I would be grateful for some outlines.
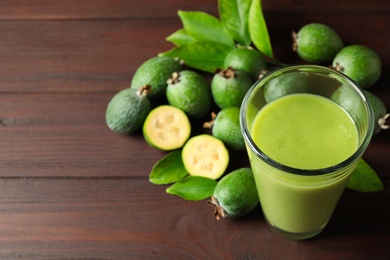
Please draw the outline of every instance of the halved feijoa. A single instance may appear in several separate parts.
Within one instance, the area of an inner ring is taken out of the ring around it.
[[[185,167],[189,174],[193,176],[197,176],[206,177],[212,179],[217,179],[221,177],[225,171],[228,165],[229,161],[229,154],[227,149],[221,140],[217,139],[217,138],[207,134],[202,134],[190,138],[184,146],[182,152],[182,159]]]
[[[181,110],[175,107],[168,105],[162,105],[155,108],[151,111],[147,117],[143,126],[143,131],[144,137],[148,144],[156,148],[163,150],[172,150],[177,149],[182,147],[188,139],[190,135],[191,131],[191,127],[190,122],[186,114]]]
[[[241,217],[251,212],[256,207],[259,202],[259,199],[253,174],[251,168],[240,168],[229,173],[219,180],[214,190],[213,195],[209,203],[215,205],[215,217],[218,221],[220,217]]]
[[[135,89],[127,88],[115,94],[110,101],[107,107],[106,112],[106,122],[109,128],[113,131],[122,134],[131,134],[135,132],[141,128],[143,123],[151,109],[151,104],[147,97],[145,97],[147,91],[145,88]]]

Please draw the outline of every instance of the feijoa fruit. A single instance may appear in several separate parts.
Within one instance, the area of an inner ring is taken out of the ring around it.
[[[143,125],[143,133],[144,137],[148,144],[156,148],[163,150],[172,150],[176,149],[181,148],[190,136],[191,130],[191,125],[189,120],[186,114],[181,110],[175,107],[167,105],[160,105],[152,110],[148,115]]]
[[[245,95],[254,82],[249,75],[242,71],[236,70],[232,68],[225,69],[219,70],[217,72],[213,77],[211,84],[211,91],[213,99],[216,105],[221,109],[233,106],[239,107],[240,106]]]
[[[225,144],[227,148],[238,151],[245,150],[245,143],[240,128],[239,115],[240,117],[240,107],[229,107],[221,110],[216,114],[212,113],[212,122],[206,122],[204,125],[205,128],[211,128],[213,136],[219,139]]]
[[[106,111],[106,122],[109,128],[113,131],[122,134],[131,134],[139,130],[142,126],[147,116],[151,109],[151,104],[149,100],[146,96],[147,88],[141,87],[139,90],[131,88],[128,88],[120,91],[114,95],[108,104]]]
[[[167,81],[172,74],[172,73],[181,71],[182,67],[179,61],[169,57],[154,57],[147,60],[138,67],[132,79],[131,84],[131,88],[139,89],[142,86],[149,86],[148,98],[152,100],[157,100],[165,98],[165,96],[167,85]]]
[[[265,86],[264,91],[264,97],[266,102],[270,102],[277,98],[278,98],[287,94],[301,93],[306,91],[308,87],[308,77],[302,72],[292,72],[287,74],[283,74],[270,80]]]
[[[213,195],[209,203],[215,206],[215,217],[218,221],[222,217],[230,217],[237,218],[248,214],[253,211],[259,202],[259,199],[255,182],[252,170],[249,168],[240,168],[227,174],[219,180],[214,190]]]
[[[167,99],[169,104],[182,110],[191,118],[201,118],[205,116],[210,113],[212,101],[211,93],[209,85],[203,76],[194,71],[185,70],[180,72],[172,74],[168,81],[168,86],[166,92]]]
[[[263,70],[265,70],[267,66],[266,60],[262,53],[254,49],[244,48],[238,48],[229,52],[225,58],[224,63],[224,68],[228,68],[230,67],[236,70],[242,71],[249,75],[253,80],[257,80],[261,74]]]
[[[311,23],[303,26],[298,32],[299,33],[294,32],[292,33],[293,41],[293,50],[296,51],[300,58],[306,61],[313,63],[322,63],[329,62],[333,59],[343,46],[343,43],[339,35],[330,27],[326,25],[319,23]]]
[[[224,173],[228,165],[229,161],[229,154],[227,149],[222,141],[211,135],[206,134],[202,134],[190,138],[184,146],[182,150],[182,158],[185,168],[191,176],[199,176],[209,178],[214,180],[220,178]]]
[[[382,129],[386,129],[390,128],[390,121],[388,121],[389,114],[387,114],[387,110],[384,104],[380,98],[374,94],[366,90],[363,90],[363,92],[367,98],[373,109],[375,122],[374,130],[373,135],[378,134]]]
[[[366,46],[362,45],[351,45],[345,47],[338,52],[334,59],[331,67],[343,73],[349,77],[353,80],[362,88],[368,88],[372,86],[380,77],[382,68],[381,60],[377,53],[372,49]]]

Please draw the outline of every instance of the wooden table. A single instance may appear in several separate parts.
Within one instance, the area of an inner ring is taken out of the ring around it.
[[[111,132],[105,124],[105,109],[110,99],[116,92],[129,86],[132,76],[139,65],[146,60],[173,47],[164,38],[182,26],[176,10],[204,11],[218,16],[217,1],[204,0],[190,1],[184,0],[144,1],[114,0],[57,1],[43,0],[0,0],[0,251],[0,259],[390,259],[390,132],[383,131],[373,139],[363,158],[376,169],[386,187],[383,192],[365,193],[346,190],[326,230],[314,239],[299,242],[286,240],[273,233],[264,221],[260,207],[245,218],[214,220],[213,210],[205,201],[191,202],[165,193],[166,186],[153,185],[147,180],[153,164],[165,154],[148,146],[141,135],[123,136]],[[357,43],[369,46],[378,52],[383,62],[383,74],[377,85],[371,89],[390,109],[390,2],[386,0],[343,0],[311,1],[263,0],[263,7],[275,55],[281,61],[291,64],[302,62],[291,49],[290,32],[310,22],[322,22],[334,28],[342,37],[347,45]],[[247,160],[244,155],[240,161],[245,164]]]

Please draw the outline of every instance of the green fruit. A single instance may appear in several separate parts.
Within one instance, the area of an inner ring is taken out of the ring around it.
[[[317,23],[311,23],[302,27],[297,33],[293,32],[293,50],[297,52],[300,57],[304,60],[313,63],[323,63],[332,61],[332,60],[338,52],[343,46],[343,42],[337,33],[331,28],[323,24]]]
[[[211,84],[211,91],[213,99],[217,106],[222,109],[233,106],[239,107],[240,106],[245,95],[252,85],[254,81],[244,72],[230,68],[222,70],[218,71],[213,77]]]
[[[189,139],[182,149],[182,158],[185,168],[190,175],[204,177],[212,179],[217,179],[222,176],[226,169],[228,165],[229,161],[229,155],[228,151],[222,141],[210,135],[204,134],[200,134],[202,135],[195,136]]]
[[[210,202],[215,206],[215,216],[218,221],[220,216],[225,217],[240,217],[250,213],[259,204],[259,199],[253,174],[251,168],[240,168],[225,175],[217,184]]]
[[[191,132],[191,127],[190,122],[186,114],[181,110],[175,107],[167,105],[161,105],[151,111],[148,115],[144,123],[143,128],[143,133],[144,137],[148,144],[156,148],[163,150],[172,150],[177,149],[182,147],[189,137]]]
[[[144,121],[151,109],[151,104],[147,97],[145,97],[146,90],[143,87],[138,90],[129,88],[120,91],[111,99],[107,107],[106,112],[106,122],[108,126],[112,131],[123,134],[131,134],[141,129],[142,125]]]
[[[259,51],[253,49],[243,48],[239,48],[233,50],[229,52],[225,58],[224,63],[224,68],[232,68],[235,70],[239,70],[244,72],[250,76],[253,80],[257,80],[267,65],[266,59],[264,57]]]
[[[168,102],[169,104],[182,110],[190,117],[195,118],[201,118],[205,116],[210,113],[212,99],[209,85],[203,77],[199,74],[193,71],[186,70],[178,73],[173,73],[172,77],[168,81],[168,85],[166,93]]]
[[[213,121],[204,124],[205,127],[212,127],[212,135],[217,138],[221,140],[227,147],[233,150],[242,151],[240,150],[245,150],[245,143],[241,132],[239,119],[240,113],[240,107],[230,107],[220,110],[217,115],[212,112]]]
[[[302,72],[290,72],[292,73],[285,74],[274,78],[267,83],[264,89],[264,97],[266,102],[270,102],[279,97],[289,94],[300,93],[305,93],[308,88],[308,77]]]
[[[330,98],[334,102],[342,107],[351,116],[353,120],[358,122],[362,120],[361,118],[366,114],[366,110],[365,105],[362,101],[359,95],[356,94],[355,90],[344,85],[342,85],[333,92]]]
[[[343,73],[349,77],[353,80],[362,88],[368,88],[372,86],[379,78],[381,74],[381,61],[377,53],[369,47],[361,45],[349,45],[351,46],[344,47],[336,56],[333,61],[332,66],[335,69]]]
[[[366,90],[363,90],[363,92],[367,98],[373,109],[374,115],[374,122],[375,122],[373,135],[378,134],[382,129],[386,129],[386,126],[382,125],[386,123],[386,117],[387,110],[383,102],[377,96],[370,92]]]
[[[182,68],[179,62],[169,57],[153,57],[142,64],[136,71],[132,79],[131,88],[138,89],[142,86],[149,86],[150,90],[148,93],[148,97],[152,100],[156,100],[160,99],[165,98],[165,96],[167,85],[167,81],[172,74],[172,73],[181,71]]]

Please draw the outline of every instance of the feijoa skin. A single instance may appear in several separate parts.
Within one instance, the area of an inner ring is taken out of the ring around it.
[[[270,102],[278,98],[287,94],[301,93],[306,91],[308,88],[308,77],[302,72],[293,72],[276,77],[268,82],[264,89],[264,97],[267,102]]]
[[[339,35],[330,27],[326,25],[319,23],[311,23],[303,26],[297,33],[293,32],[292,34],[293,40],[293,50],[296,51],[300,58],[308,62],[312,63],[323,64],[321,63],[331,62],[336,55],[344,46],[342,41]]]
[[[219,180],[216,186],[212,197],[209,203],[215,205],[215,217],[218,221],[222,217],[228,217],[237,218],[248,214],[253,211],[259,202],[259,199],[253,174],[252,170],[249,168],[240,168],[227,174]]]
[[[172,74],[172,73],[181,71],[182,67],[179,61],[176,60],[169,57],[154,57],[147,60],[139,66],[134,75],[131,82],[131,88],[138,89],[142,86],[149,86],[148,98],[151,100],[160,100],[165,99],[165,95],[167,86],[167,81]]]
[[[145,95],[144,89],[142,88],[138,90],[130,88],[127,88],[115,94],[108,104],[106,111],[106,122],[109,128],[113,131],[117,133],[124,134],[132,134],[141,129],[144,122],[147,116],[151,109],[151,104],[149,100]]]
[[[242,71],[249,75],[254,81],[258,79],[261,74],[267,67],[267,63],[265,57],[258,51],[253,49],[245,48],[238,48],[229,52],[225,58],[224,65],[225,69],[230,67],[236,70]]]
[[[239,119],[240,113],[240,107],[229,107],[221,110],[215,115],[215,114],[212,115],[213,119],[212,121],[204,124],[204,126],[208,126],[212,128],[212,135],[221,140],[225,144],[227,148],[237,151],[241,151],[245,150],[245,143],[241,132]]]
[[[221,109],[233,106],[239,107],[240,106],[245,95],[254,82],[249,75],[242,71],[236,70],[232,68],[227,69],[219,70],[213,77],[211,84],[211,91],[213,99],[216,105]]]
[[[374,130],[373,134],[375,135],[379,133],[382,129],[382,124],[381,119],[383,120],[386,116],[387,110],[383,102],[374,94],[366,90],[363,90],[363,92],[366,97],[371,105],[373,109],[375,121]],[[387,129],[385,128],[387,127],[383,128],[383,129]]]
[[[191,118],[195,118],[195,119],[204,117],[210,113],[212,101],[212,98],[209,84],[207,82],[203,76],[194,71],[184,70],[178,73],[173,73],[168,82],[168,86],[166,92],[167,99],[169,104],[182,110]]]
[[[349,45],[340,50],[335,57],[332,63],[332,67],[337,70],[343,73],[349,77],[357,83],[360,87],[365,89],[370,87],[375,84],[381,75],[382,66],[380,58],[376,52],[372,49],[366,46],[362,45]]]

